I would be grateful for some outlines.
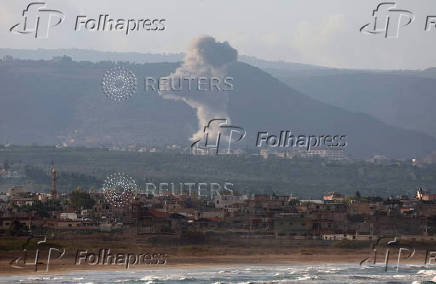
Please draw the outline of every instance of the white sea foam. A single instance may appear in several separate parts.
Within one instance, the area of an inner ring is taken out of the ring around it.
[[[405,265],[400,266],[399,272],[395,272],[394,265],[390,268],[386,273],[381,265],[360,270],[358,265],[337,265],[283,266],[228,266],[211,268],[191,269],[171,269],[148,271],[133,270],[129,271],[90,271],[76,272],[69,274],[43,275],[34,275],[30,276],[18,275],[7,277],[0,277],[0,283],[27,283],[50,284],[63,282],[68,283],[146,283],[196,283],[213,283],[217,284],[228,283],[240,284],[267,283],[294,283],[298,282],[335,283],[352,283],[356,282],[363,283],[385,283],[392,280],[409,283],[419,283],[436,280],[436,271],[417,265]]]
[[[436,274],[436,271],[434,270],[420,270],[416,273],[418,274],[422,274],[431,276]]]
[[[158,280],[158,277],[154,276],[145,276],[139,279],[142,281],[151,281]]]
[[[309,280],[312,278],[308,275],[306,275],[304,276],[298,277],[296,280],[300,281]]]

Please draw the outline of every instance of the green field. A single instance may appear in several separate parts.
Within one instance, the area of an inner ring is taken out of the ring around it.
[[[134,177],[140,188],[147,182],[185,183],[190,182],[220,183],[229,182],[234,184],[233,189],[246,193],[260,193],[293,194],[301,198],[319,199],[323,193],[333,191],[350,195],[358,191],[363,195],[379,196],[386,197],[392,195],[407,194],[412,197],[419,186],[427,190],[436,189],[436,165],[414,166],[407,162],[394,162],[382,165],[359,160],[349,161],[330,161],[318,159],[285,159],[272,157],[266,160],[256,155],[195,156],[190,154],[137,152],[117,151],[110,151],[103,149],[73,148],[62,148],[35,146],[10,146],[6,148],[0,146],[0,161],[7,161],[11,168],[26,176],[19,178],[0,177],[0,185],[3,190],[12,185],[27,185],[34,190],[48,192],[51,180],[49,170],[54,165],[58,172],[58,192],[68,192],[79,186],[85,189],[92,187],[99,189],[102,185],[106,176],[115,172],[121,172]]]

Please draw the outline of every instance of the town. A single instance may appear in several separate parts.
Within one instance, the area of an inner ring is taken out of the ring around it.
[[[419,188],[414,197],[400,196],[386,198],[363,196],[357,191],[353,197],[334,192],[325,194],[318,200],[302,200],[291,195],[261,194],[242,194],[234,190],[224,189],[211,196],[199,196],[195,194],[173,195],[169,192],[149,193],[137,193],[128,203],[121,207],[112,205],[99,190],[86,190],[78,188],[70,193],[58,194],[56,187],[56,170],[52,168],[52,185],[50,193],[38,193],[30,192],[23,186],[10,187],[7,194],[0,194],[0,230],[3,235],[22,236],[52,232],[69,232],[73,231],[78,233],[127,231],[132,234],[141,235],[177,237],[187,232],[202,234],[210,232],[238,234],[247,237],[283,238],[302,240],[374,240],[381,237],[398,237],[413,241],[433,241],[436,237],[436,195]]]

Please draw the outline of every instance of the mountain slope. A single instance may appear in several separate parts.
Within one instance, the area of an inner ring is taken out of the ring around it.
[[[431,70],[421,71],[389,72],[339,71],[333,71],[299,72],[281,71],[269,69],[268,72],[290,86],[320,101],[352,111],[366,113],[390,125],[425,133],[436,137],[436,113],[433,109],[436,104],[436,95],[435,91],[436,77]]]
[[[176,63],[130,64],[125,66],[135,73],[138,79],[138,89],[136,95],[124,104],[115,104],[109,101],[101,94],[100,84],[103,73],[114,65],[108,62],[95,63],[67,61],[28,61],[14,60],[0,63],[0,143],[28,144],[32,143],[47,144],[83,145],[90,146],[144,144],[169,144],[190,145],[189,138],[198,128],[195,112],[183,102],[166,100],[154,94],[144,92],[143,78],[147,76],[167,76],[180,65]],[[295,133],[310,135],[345,134],[348,142],[347,152],[353,156],[364,157],[381,154],[397,158],[407,158],[424,155],[436,149],[436,140],[426,135],[389,126],[363,114],[357,114],[319,102],[293,89],[259,69],[239,62],[229,66],[229,74],[234,77],[235,89],[231,95],[228,107],[233,124],[244,127],[248,133],[248,137],[244,141],[251,146],[255,145],[255,136],[258,131],[278,132],[282,130],[291,130]]]

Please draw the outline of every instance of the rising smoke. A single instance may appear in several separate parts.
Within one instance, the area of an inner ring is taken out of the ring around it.
[[[229,63],[236,61],[238,55],[237,50],[231,47],[228,42],[217,42],[213,37],[207,36],[202,36],[194,40],[185,56],[184,61],[181,66],[168,76],[169,79],[175,81],[181,81],[185,78],[218,78],[223,82],[227,74],[227,67]],[[230,123],[230,118],[227,109],[229,98],[229,92],[210,89],[206,91],[200,91],[189,88],[184,85],[181,91],[168,90],[160,91],[159,94],[166,99],[179,100],[183,101],[196,110],[198,121],[199,130],[193,134],[191,141],[200,140],[203,135],[203,127],[207,125],[210,120],[216,118],[227,119]],[[210,132],[209,135],[214,135]]]

